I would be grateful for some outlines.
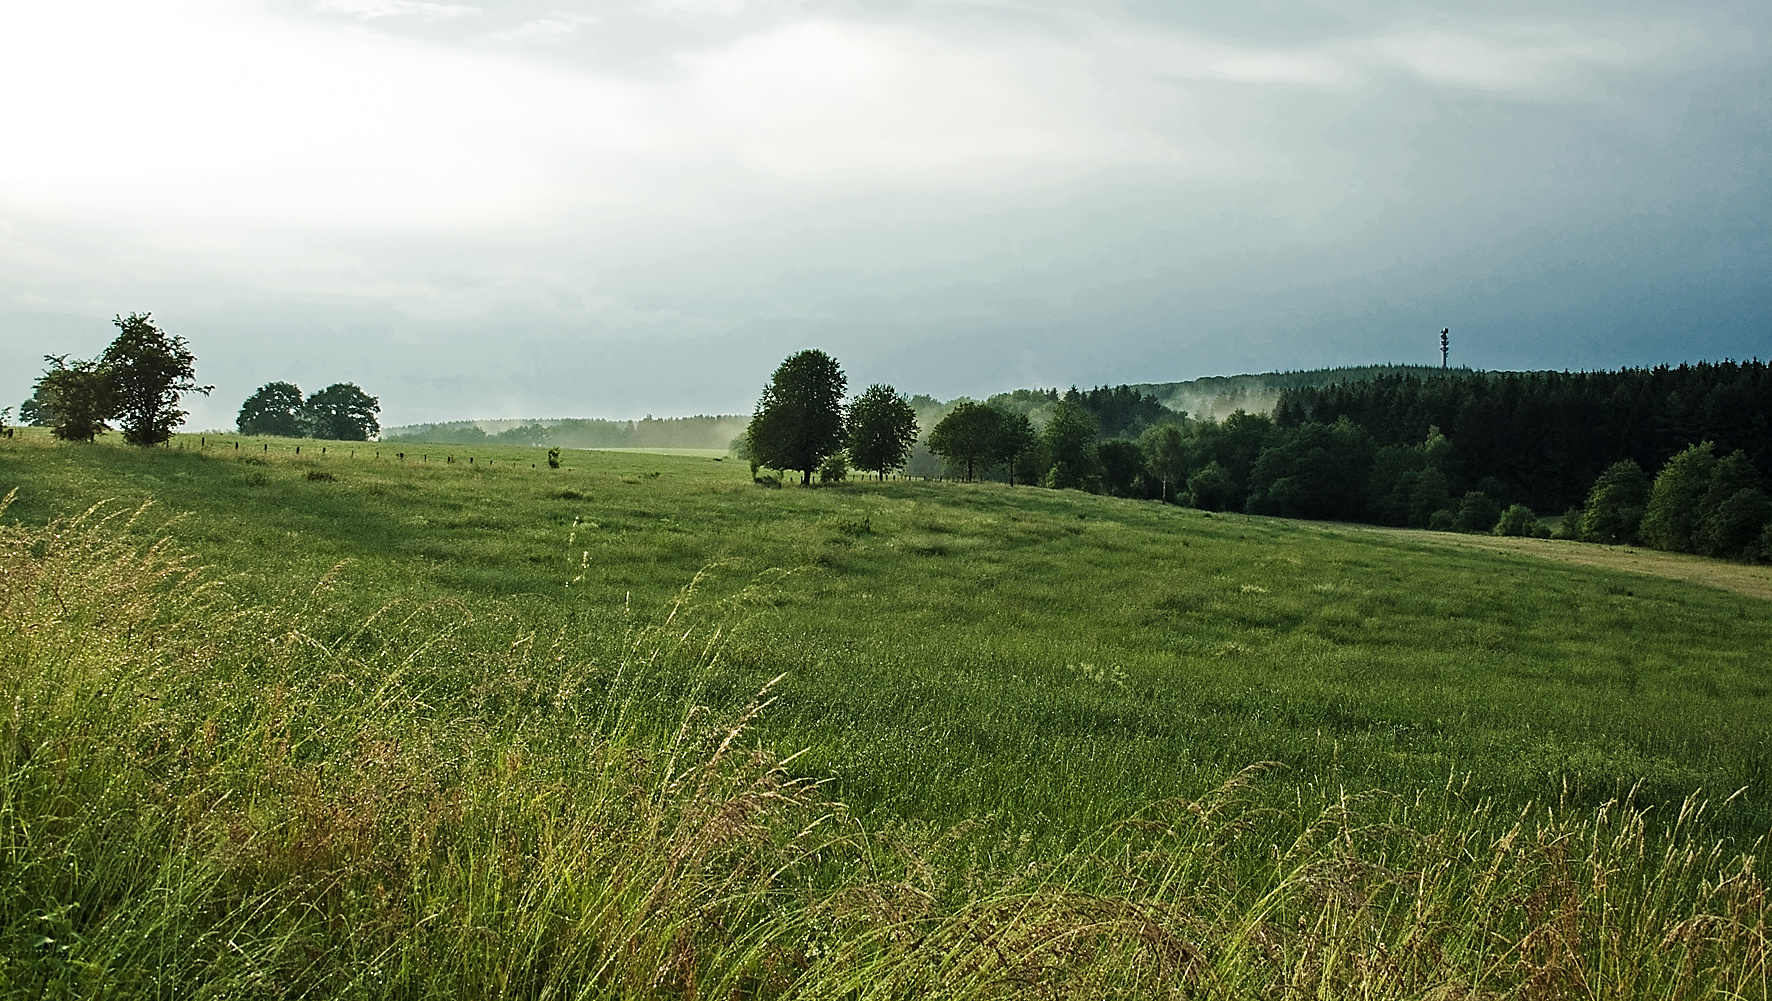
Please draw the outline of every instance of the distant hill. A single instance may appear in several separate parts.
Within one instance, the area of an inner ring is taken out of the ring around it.
[[[565,418],[524,420],[495,420],[461,421],[400,426],[385,429],[381,438],[390,441],[397,440],[457,444],[506,444],[577,448],[726,448],[733,438],[744,432],[749,415],[700,415],[681,418],[647,418],[632,421]]]
[[[384,429],[382,439],[458,444],[528,444],[577,448],[724,448],[747,428],[749,414],[620,420],[570,418],[469,420],[398,426]],[[1384,375],[1409,375],[1421,378],[1470,373],[1469,369],[1445,370],[1433,365],[1372,365],[1310,370],[1205,377],[1181,382],[1132,384],[1128,387],[1139,395],[1151,395],[1170,410],[1183,411],[1192,419],[1218,420],[1240,409],[1252,413],[1271,412],[1283,390],[1367,381]],[[1057,390],[1021,390],[989,397],[989,404],[1028,414],[1041,426],[1058,396]],[[910,398],[925,432],[964,396],[944,402],[921,394]]]
[[[1369,381],[1380,376],[1404,375],[1427,378],[1451,374],[1469,375],[1471,369],[1448,369],[1426,365],[1371,365],[1227,376],[1212,376],[1179,382],[1130,385],[1137,393],[1155,395],[1159,402],[1170,409],[1184,411],[1193,419],[1218,420],[1239,409],[1252,413],[1270,413],[1283,390],[1320,387],[1341,383]]]

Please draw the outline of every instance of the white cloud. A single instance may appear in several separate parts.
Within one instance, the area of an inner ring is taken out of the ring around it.
[[[1653,60],[1672,39],[1651,33],[1649,26],[1631,27],[1597,25],[1583,28],[1553,23],[1474,26],[1461,29],[1428,29],[1404,31],[1375,37],[1370,43],[1371,50],[1435,84],[1505,92],[1541,91],[1572,83],[1586,72]]]
[[[442,20],[480,14],[480,8],[465,5],[424,2],[420,0],[316,0],[313,9],[317,12],[350,14],[365,20],[409,14],[417,14],[427,20]]]
[[[570,41],[582,27],[598,24],[601,19],[594,16],[565,11],[552,11],[549,16],[525,23],[515,28],[492,33],[491,37],[499,40],[525,44],[559,45]]]

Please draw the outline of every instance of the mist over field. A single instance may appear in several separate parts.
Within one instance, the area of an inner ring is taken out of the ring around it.
[[[0,403],[17,406],[48,353],[91,356],[109,340],[111,315],[145,310],[191,342],[215,396],[194,400],[189,427],[225,427],[252,388],[277,378],[316,387],[351,380],[381,398],[387,425],[456,419],[747,412],[770,369],[790,351],[817,345],[842,360],[855,386],[887,380],[906,392],[980,397],[1019,386],[1180,381],[1206,375],[1374,363],[1437,363],[1436,331],[1453,328],[1453,364],[1502,369],[1610,367],[1750,356],[1763,351],[1772,283],[1767,236],[1768,9],[1762,4],[1149,4],[1126,2],[958,5],[722,0],[444,4],[399,0],[109,0],[79,5],[11,5],[0,13],[0,93],[29,96],[0,106]]]

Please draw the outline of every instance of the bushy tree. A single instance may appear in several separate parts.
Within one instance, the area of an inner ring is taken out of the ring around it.
[[[1000,412],[984,404],[971,401],[961,401],[931,429],[927,442],[930,451],[953,463],[965,465],[965,480],[972,480],[977,464],[990,464],[997,449],[1003,416]]]
[[[1625,459],[1615,463],[1602,473],[1589,493],[1585,507],[1580,512],[1577,537],[1587,541],[1611,544],[1630,544],[1636,542],[1650,493],[1650,481],[1634,460]]]
[[[1275,431],[1250,471],[1246,508],[1252,512],[1292,517],[1356,519],[1365,515],[1366,494],[1375,448],[1364,431],[1347,420],[1339,420],[1334,424],[1307,423]]]
[[[98,360],[113,381],[118,418],[126,442],[147,447],[167,441],[187,413],[177,408],[183,393],[193,392],[207,395],[214,387],[197,385],[194,370],[195,357],[184,338],[166,333],[153,323],[150,314],[132,314],[128,317],[117,316],[114,321],[120,332]]]
[[[1490,534],[1501,519],[1502,510],[1494,498],[1481,491],[1473,490],[1467,492],[1460,501],[1453,523],[1454,530],[1470,534]]]
[[[49,424],[55,437],[63,440],[89,442],[110,429],[110,422],[117,414],[119,401],[113,374],[98,360],[68,360],[68,355],[44,356],[50,366],[35,384],[34,398],[39,402],[41,415]]]
[[[1147,468],[1151,476],[1160,483],[1161,500],[1172,500],[1177,489],[1185,483],[1188,466],[1187,442],[1181,428],[1173,424],[1165,423],[1150,428],[1140,437]]]
[[[1530,508],[1521,504],[1513,504],[1503,511],[1493,530],[1495,535],[1511,537],[1536,537],[1550,533],[1541,531],[1538,520]]]
[[[1029,417],[1024,413],[1000,411],[1000,419],[991,450],[991,461],[1002,464],[1007,471],[1010,484],[1014,485],[1019,480],[1024,483],[1035,483],[1039,474],[1033,468],[1038,462],[1028,463],[1029,458],[1036,458],[1039,444],[1039,435]]]
[[[1102,484],[1105,491],[1111,495],[1125,497],[1134,496],[1141,485],[1144,472],[1144,454],[1135,442],[1119,439],[1110,439],[1099,444],[1097,452],[1102,472]]]
[[[802,471],[804,484],[810,484],[812,474],[826,457],[844,447],[843,395],[848,383],[836,360],[818,349],[808,349],[790,356],[777,369],[762,394],[747,431],[753,461],[767,468]]]
[[[1235,485],[1218,461],[1210,461],[1187,480],[1189,501],[1194,507],[1209,511],[1228,510],[1234,499]]]
[[[1097,430],[1094,418],[1081,404],[1065,398],[1055,408],[1041,436],[1053,463],[1046,475],[1046,485],[1055,488],[1081,489],[1096,492],[1100,490],[1102,474],[1098,455]]]
[[[844,482],[847,477],[849,467],[844,451],[840,450],[826,457],[821,463],[818,472],[820,482],[827,484]]]
[[[1670,458],[1657,475],[1652,487],[1640,529],[1641,542],[1654,548],[1679,552],[1693,552],[1694,535],[1699,519],[1701,501],[1709,490],[1711,474],[1716,464],[1713,442],[1706,441],[1689,447]]]
[[[18,411],[18,420],[22,425],[36,427],[48,427],[52,425],[52,421],[48,412],[39,399],[36,394],[21,402]]]
[[[881,480],[889,472],[904,466],[916,442],[919,431],[915,411],[907,400],[890,385],[874,384],[855,399],[849,408],[847,426],[848,453],[856,468],[873,473]]]
[[[361,388],[351,383],[336,383],[309,396],[298,414],[298,424],[307,437],[326,440],[364,441],[379,434],[379,400],[366,394]]]
[[[1712,471],[1710,482],[1701,501],[1693,537],[1694,551],[1707,556],[1732,557],[1749,553],[1768,518],[1768,501],[1758,472],[1743,451],[1738,449],[1718,461]]]
[[[301,437],[300,415],[304,404],[303,392],[293,383],[279,381],[266,384],[244,401],[237,417],[237,428],[241,434]]]

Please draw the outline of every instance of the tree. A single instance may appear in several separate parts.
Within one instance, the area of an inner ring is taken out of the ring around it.
[[[1687,448],[1670,458],[1658,474],[1652,487],[1640,530],[1642,542],[1654,548],[1679,552],[1692,552],[1701,501],[1709,489],[1712,472],[1716,464],[1713,442],[1706,441]]]
[[[1180,428],[1173,424],[1164,423],[1152,427],[1140,438],[1150,474],[1161,483],[1161,499],[1168,501],[1172,496],[1172,487],[1181,485],[1185,482],[1188,460],[1186,441]]]
[[[1112,439],[1099,443],[1097,453],[1102,471],[1102,486],[1111,496],[1132,497],[1139,487],[1144,470],[1144,454],[1135,442],[1122,439]]]
[[[187,413],[177,408],[182,394],[193,392],[206,395],[215,387],[196,384],[194,370],[195,357],[184,338],[166,333],[154,324],[149,313],[132,314],[127,318],[117,315],[114,321],[120,332],[98,361],[108,371],[115,387],[117,414],[126,442],[147,447],[168,441]]]
[[[1717,462],[1712,471],[1709,484],[1701,500],[1693,535],[1693,550],[1707,556],[1729,557],[1743,554],[1755,543],[1767,518],[1767,498],[1761,487],[1761,478],[1744,451],[1738,449]]]
[[[1473,490],[1467,492],[1461,500],[1455,515],[1453,526],[1456,531],[1472,534],[1490,534],[1502,517],[1502,509],[1495,499],[1482,491]]]
[[[237,428],[242,435],[271,435],[285,437],[300,437],[302,433],[299,418],[304,402],[303,394],[297,385],[286,382],[272,382],[261,387],[243,403],[237,418]]]
[[[1494,535],[1514,537],[1537,537],[1540,533],[1538,520],[1530,508],[1520,504],[1513,504],[1504,511],[1493,529]]]
[[[18,418],[22,425],[36,427],[49,427],[52,423],[50,417],[36,394],[20,403],[18,411]]]
[[[304,402],[298,416],[301,429],[309,437],[326,440],[365,441],[379,433],[379,399],[369,396],[353,383],[336,383],[313,394]]]
[[[1215,459],[1208,463],[1188,479],[1187,486],[1190,503],[1195,507],[1209,511],[1221,511],[1229,508],[1234,498],[1235,486],[1228,474]]]
[[[818,349],[808,349],[790,356],[777,369],[762,394],[747,431],[753,461],[768,468],[802,471],[802,484],[810,485],[811,475],[826,457],[844,447],[843,395],[848,383],[836,360]]]
[[[1082,489],[1094,492],[1101,488],[1101,470],[1097,448],[1097,426],[1093,417],[1081,404],[1068,396],[1076,395],[1074,390],[1055,407],[1042,436],[1053,463],[1046,477],[1048,487]]]
[[[1017,467],[1025,458],[1035,451],[1039,443],[1039,436],[1030,418],[1025,414],[999,410],[1000,419],[991,450],[991,459],[1005,466],[1011,486],[1015,485],[1017,477]],[[1024,478],[1024,482],[1032,481]]]
[[[990,463],[998,446],[998,439],[1003,418],[998,411],[984,404],[972,401],[962,401],[937,423],[927,439],[930,451],[952,462],[965,464],[967,481],[973,478],[976,463]]]
[[[862,393],[849,407],[847,432],[849,457],[857,469],[873,473],[882,480],[887,472],[903,467],[916,442],[919,431],[915,411],[907,400],[891,386],[876,383]]]
[[[1580,514],[1578,537],[1587,541],[1626,546],[1636,541],[1650,492],[1650,482],[1635,461],[1625,458],[1607,468],[1596,481]]]
[[[96,436],[107,431],[118,410],[118,394],[111,372],[97,360],[77,360],[70,363],[66,355],[44,357],[50,366],[35,384],[34,398],[39,402],[41,414],[51,426],[53,435],[62,440],[91,442]]]

